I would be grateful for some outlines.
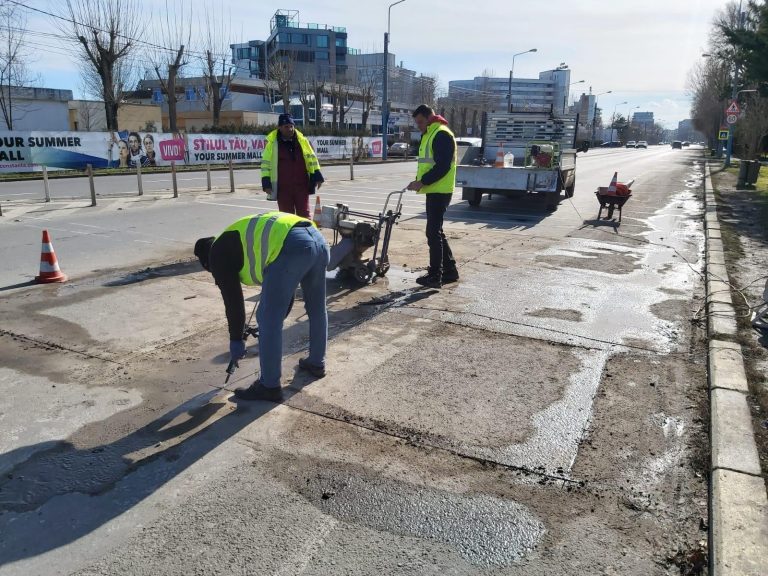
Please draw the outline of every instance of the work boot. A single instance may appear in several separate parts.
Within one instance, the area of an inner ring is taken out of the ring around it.
[[[422,286],[430,288],[440,288],[442,285],[442,278],[441,274],[437,273],[428,272],[427,274],[416,279],[416,283]]]
[[[299,361],[299,368],[309,373],[316,378],[320,379],[326,377],[326,371],[324,366],[320,366],[312,364],[309,362],[308,358],[301,358]]]
[[[444,284],[451,283],[455,282],[459,280],[459,271],[454,267],[444,270],[442,277],[442,283]]]
[[[264,387],[260,379],[254,382],[249,388],[238,388],[234,390],[234,395],[237,399],[249,401],[255,401],[260,400],[276,402],[281,402],[283,399],[283,395],[281,387]]]

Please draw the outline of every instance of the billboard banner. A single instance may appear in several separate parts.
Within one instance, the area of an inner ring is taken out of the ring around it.
[[[260,163],[266,143],[266,135],[218,134],[182,134],[139,132],[74,132],[0,131],[0,173],[41,171],[44,165],[50,170],[84,170],[88,163],[95,169],[116,168],[135,169],[138,164],[144,167],[168,166],[172,163],[192,165],[239,163]],[[347,159],[353,154],[355,159],[382,158],[382,138],[370,137],[309,136],[309,140],[321,161]]]

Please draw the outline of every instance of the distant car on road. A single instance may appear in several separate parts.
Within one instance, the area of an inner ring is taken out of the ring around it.
[[[601,148],[617,148],[621,147],[621,142],[617,141],[613,141],[609,142],[605,142],[600,145]]]
[[[674,149],[681,149],[683,144],[682,143],[681,141],[674,141],[671,143],[671,147]]]
[[[628,141],[625,146],[627,147],[625,148],[635,148],[636,146],[636,142],[634,141]]]
[[[409,153],[409,147],[407,143],[402,142],[398,142],[391,145],[388,150],[388,154],[392,156],[407,156]]]
[[[683,141],[682,144],[683,147],[688,147],[690,146],[690,142],[686,141]]]
[[[647,141],[638,141],[635,147],[638,148],[643,148],[647,149],[648,147],[648,145]]]
[[[460,137],[455,139],[457,147],[482,147],[482,138],[466,137]]]

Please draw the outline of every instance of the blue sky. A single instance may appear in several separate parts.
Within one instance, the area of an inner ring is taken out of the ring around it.
[[[686,88],[687,73],[704,51],[712,19],[727,0],[549,0],[542,2],[487,0],[481,3],[452,0],[408,0],[392,9],[391,49],[408,68],[438,75],[442,84],[454,79],[472,78],[487,69],[500,76],[508,75],[512,54],[536,47],[538,52],[516,58],[515,77],[536,77],[538,72],[565,62],[571,67],[573,81],[584,79],[586,83],[572,87],[577,94],[591,86],[595,94],[612,89],[614,93],[600,97],[600,105],[608,116],[618,104],[617,112],[624,114],[632,107],[653,111],[662,123],[673,128],[678,121],[688,117],[690,104]],[[269,32],[269,19],[277,8],[299,9],[301,21],[343,26],[349,30],[349,46],[368,51],[382,51],[389,1],[316,0],[268,1],[217,0],[214,4],[229,23],[231,42],[265,38]],[[40,53],[33,67],[42,75],[45,86],[74,89],[79,94],[78,66],[70,49],[47,50],[44,45],[58,42],[35,37]],[[158,37],[151,31],[165,2],[140,0],[146,7],[149,40]],[[29,27],[37,32],[58,32],[48,17],[29,14]],[[27,0],[27,4],[47,10],[64,3],[51,0]],[[196,9],[205,0],[186,0]]]

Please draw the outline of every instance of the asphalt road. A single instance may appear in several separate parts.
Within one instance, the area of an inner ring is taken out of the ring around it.
[[[41,228],[51,229],[63,269],[75,279],[65,284],[8,289],[0,293],[0,429],[0,531],[0,576],[151,574],[455,575],[518,576],[621,574],[625,576],[692,573],[707,526],[706,357],[693,316],[700,303],[702,152],[653,149],[601,151],[580,155],[575,197],[551,213],[537,197],[494,198],[473,209],[455,196],[445,228],[461,273],[461,280],[440,290],[421,290],[414,281],[426,261],[422,197],[409,194],[389,251],[393,268],[385,279],[357,289],[329,277],[328,377],[315,382],[295,367],[307,348],[307,322],[301,305],[294,306],[283,331],[285,403],[233,403],[230,389],[251,383],[258,363],[251,353],[223,390],[228,340],[219,290],[197,263],[162,264],[190,257],[194,238],[216,233],[240,215],[275,207],[245,185],[237,191],[104,199],[93,209],[80,202],[10,203],[0,225],[1,287],[25,282],[36,272]],[[413,175],[415,164],[372,167],[351,183],[341,168],[328,168],[323,202],[346,202],[357,210],[378,210],[389,192],[403,187]],[[596,220],[595,187],[607,184],[616,169],[622,180],[637,178],[622,223]],[[247,304],[258,301],[258,289],[246,289]]]
[[[111,176],[96,179],[102,195],[95,208],[85,199],[87,179],[51,180],[53,201],[49,204],[28,200],[43,186],[41,182],[0,183],[0,201],[11,199],[3,204],[4,215],[0,220],[0,289],[29,281],[37,272],[41,231],[47,228],[52,235],[55,249],[63,270],[72,277],[108,269],[136,266],[188,256],[195,239],[204,235],[213,235],[243,214],[275,209],[276,203],[266,201],[260,190],[260,175],[258,170],[236,171],[237,192],[217,191],[209,194],[196,188],[204,173],[179,174],[180,186],[190,186],[177,200],[170,198],[170,175],[153,175],[145,188],[145,196],[137,198],[135,176]],[[478,209],[461,200],[460,190],[455,194],[446,219],[453,224],[513,230],[520,232],[550,236],[563,236],[578,228],[597,211],[593,192],[599,185],[607,185],[616,169],[622,181],[637,178],[637,185],[642,187],[643,179],[658,172],[665,161],[690,153],[663,147],[654,147],[646,150],[595,150],[578,156],[576,193],[571,202],[563,198],[557,212],[548,213],[537,197],[485,200]],[[355,210],[377,213],[383,206],[387,193],[404,188],[414,175],[416,163],[397,163],[389,165],[357,166],[354,181],[349,181],[349,167],[330,166],[323,169],[327,180],[319,195],[323,203],[345,203]],[[406,192],[403,213],[405,219],[423,217],[423,197]],[[635,209],[629,212],[622,229],[632,231],[634,218],[646,218],[649,212]],[[228,174],[217,173],[218,183],[228,190]]]

